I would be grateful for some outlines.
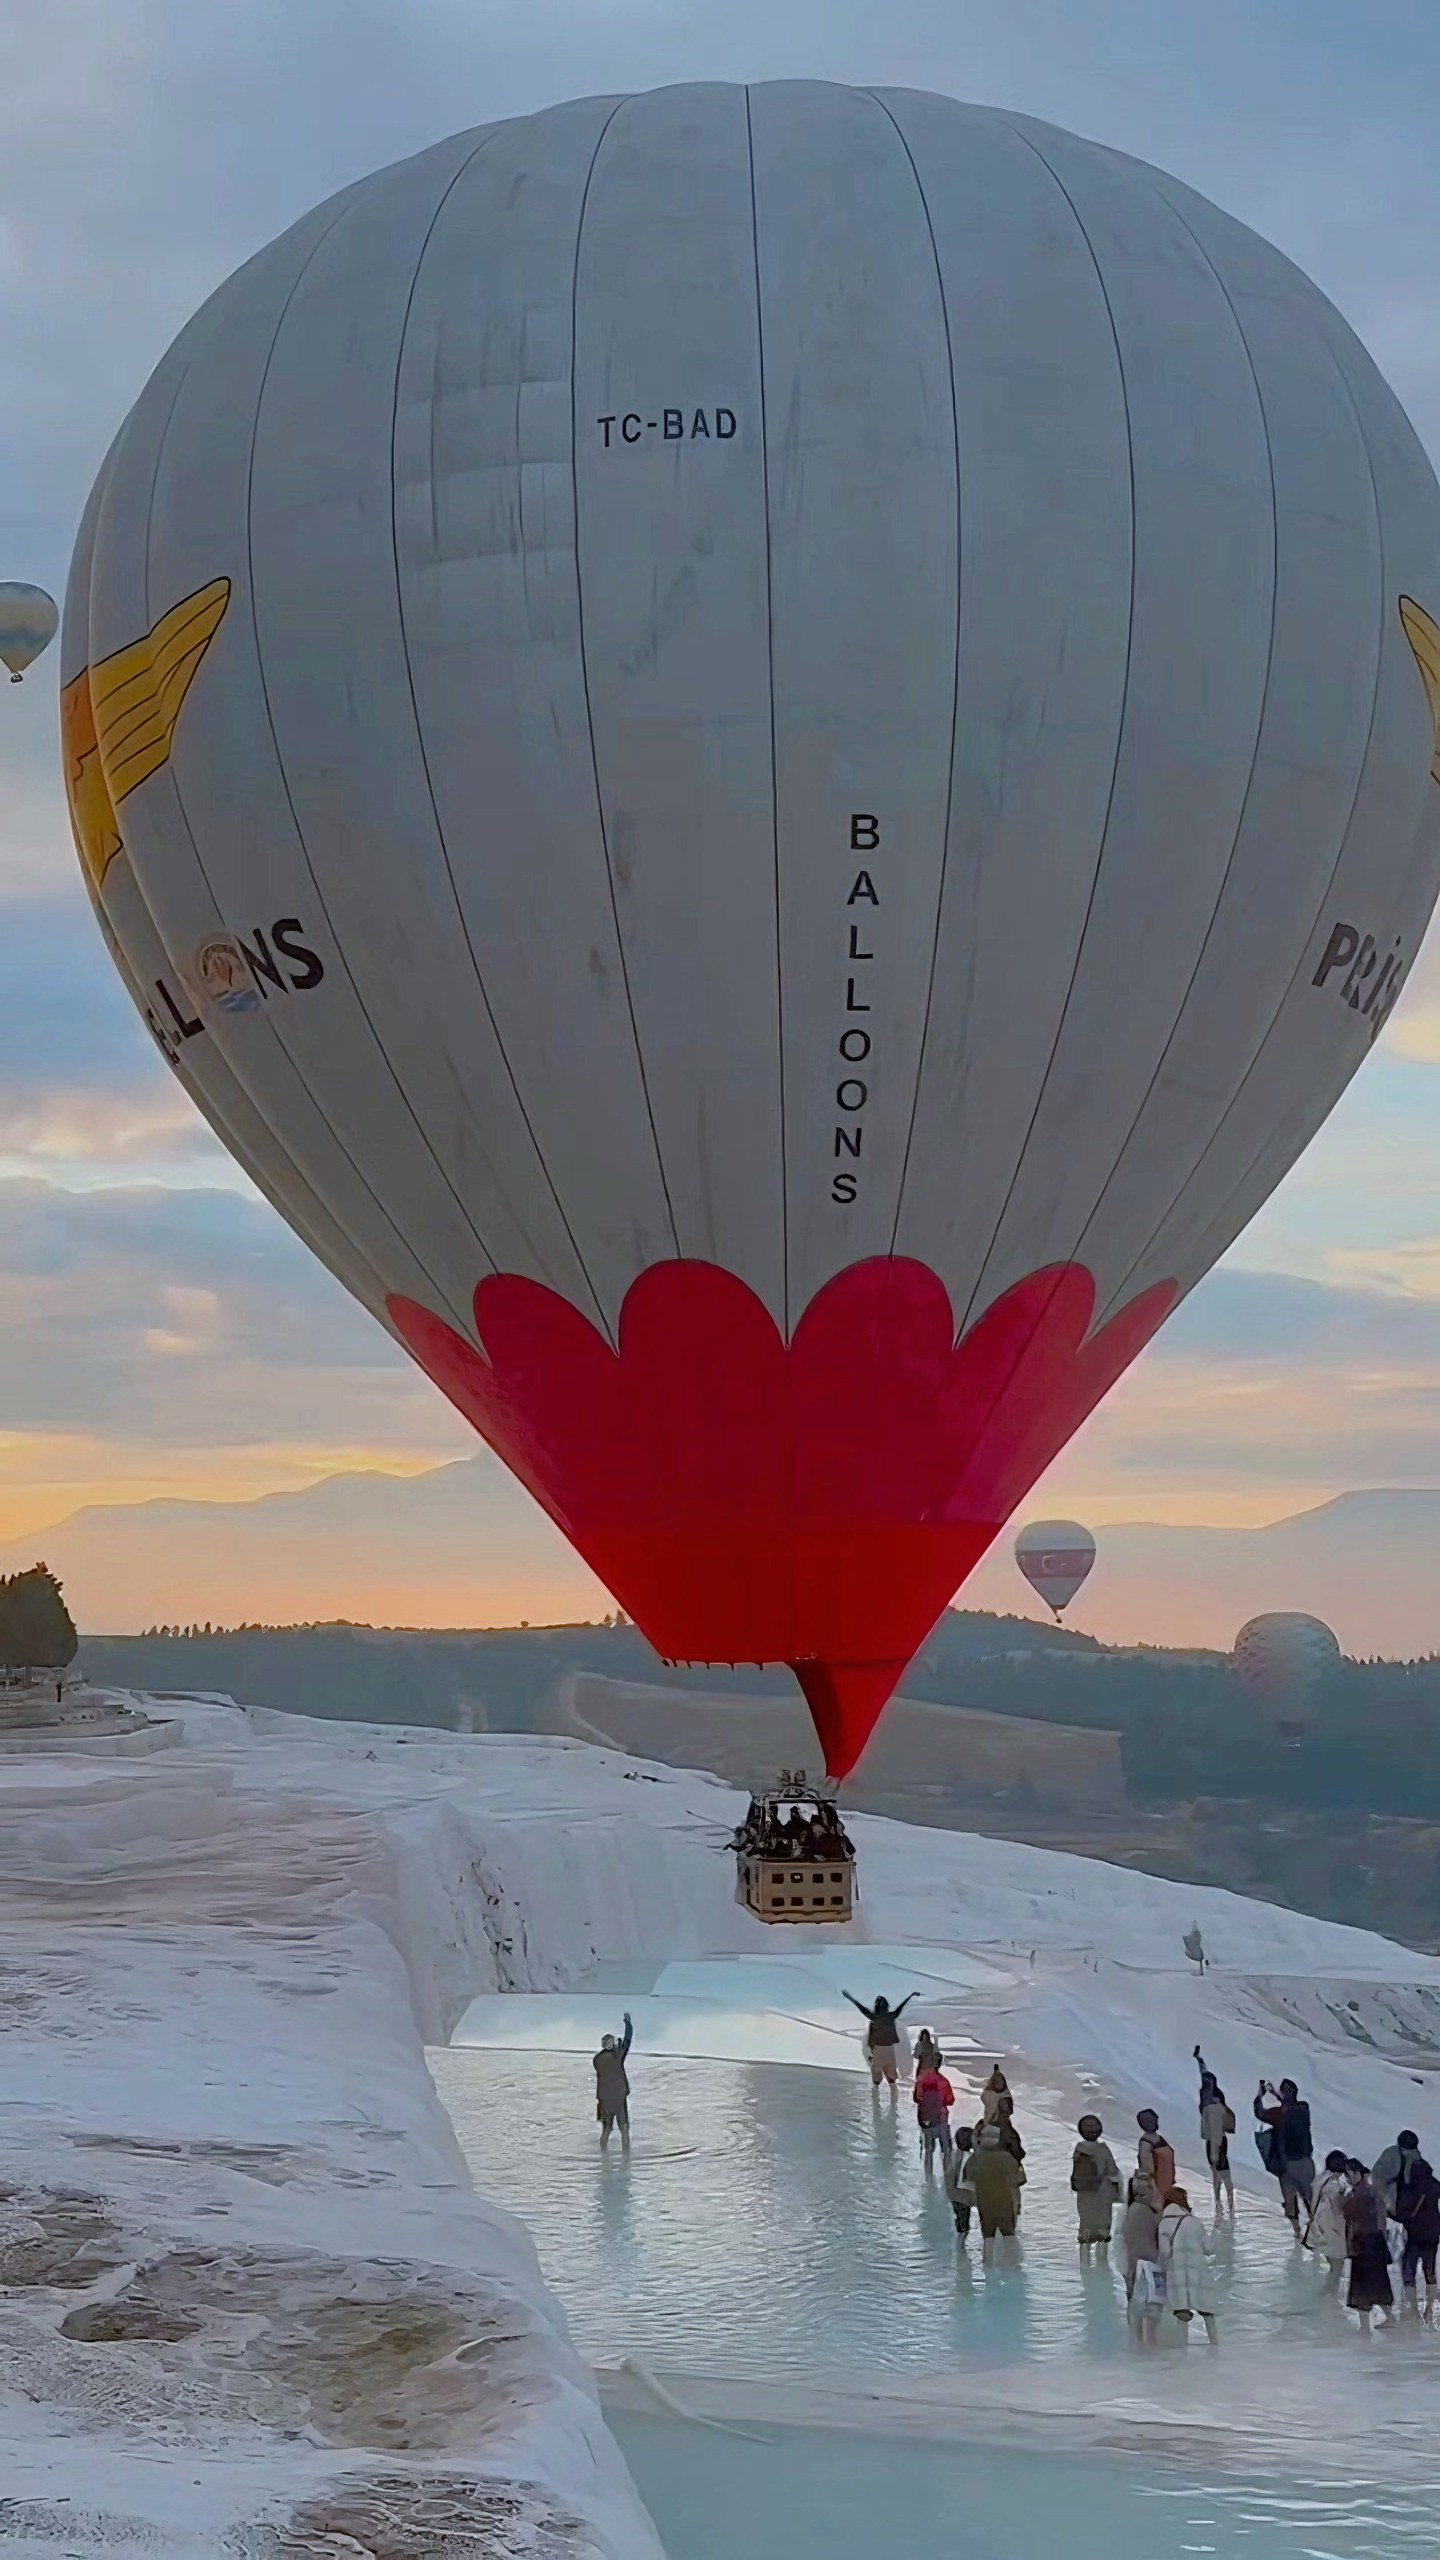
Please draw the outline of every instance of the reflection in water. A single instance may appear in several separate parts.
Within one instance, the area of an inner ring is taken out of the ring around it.
[[[1018,2255],[981,2269],[978,2230],[961,2250],[939,2176],[923,2176],[910,2094],[872,2093],[853,2037],[846,2070],[655,2058],[637,2034],[631,2061],[633,2152],[599,2153],[588,2054],[446,2052],[431,2059],[479,2190],[521,2213],[584,2353],[603,2364],[631,2355],[664,2370],[739,2375],[805,2372],[823,2335],[827,2371],[839,2381],[938,2373],[978,2361],[1116,2360],[1129,2357],[1119,2250],[1087,2267],[1080,2262],[1069,2174],[1074,2127],[1041,2117],[1022,2093],[1019,2113],[1028,2153]],[[1294,2249],[1282,2218],[1262,2200],[1243,2198],[1232,2264],[1222,2238],[1217,2267],[1223,2342],[1274,2345],[1289,2361],[1297,2338],[1354,2344],[1312,2261]],[[951,2069],[963,2107],[974,2107],[989,2055]],[[956,2260],[969,2256],[974,2272],[955,2284]]]
[[[481,2028],[491,2049],[449,2050],[431,2061],[479,2190],[521,2214],[583,2353],[607,2368],[631,2359],[666,2376],[811,2383],[823,2391],[956,2379],[962,2415],[973,2378],[976,2410],[1053,2403],[1069,2424],[1108,2421],[1114,2459],[918,2441],[889,2445],[792,2429],[736,2476],[734,2439],[675,2421],[617,2420],[674,2560],[729,2560],[762,2512],[776,2546],[793,2545],[840,2499],[846,2522],[830,2560],[896,2528],[896,2487],[965,2518],[970,2544],[1020,2560],[1090,2560],[1135,2547],[1154,2560],[1204,2553],[1354,2560],[1436,2545],[1440,2489],[1410,2482],[1430,2464],[1440,2335],[1398,2332],[1366,2353],[1270,2200],[1240,2196],[1238,2228],[1216,2236],[1221,2354],[1188,2352],[1173,2322],[1154,2355],[1139,2354],[1125,2319],[1120,2256],[1081,2262],[1069,2176],[1074,2125],[1033,2091],[1017,2090],[1028,2175],[1017,2247],[982,2265],[978,2231],[961,2247],[938,2174],[924,2177],[909,2090],[872,2092],[855,2033],[827,1980],[784,1965],[786,2009],[745,2011],[730,1965],[681,1967],[675,1993],[652,1974],[647,2007],[624,1979],[591,1996],[491,2002]],[[631,2153],[599,2153],[589,2056],[622,2005],[636,2009]],[[961,2113],[974,2116],[993,2055],[951,2032],[966,2012],[936,1995],[925,2007],[942,2034]],[[1209,2481],[1188,2472],[1209,2429],[1236,2462],[1282,2464],[1287,2478]],[[1358,2480],[1344,2491],[1304,2481],[1308,2444],[1322,2463],[1342,2450],[1325,2417],[1333,2406],[1349,2434]],[[730,2059],[684,2059],[688,2039],[736,2050]],[[1130,2130],[1118,2117],[1110,2132],[1123,2162]],[[500,2049],[511,2020],[526,2051]],[[697,1977],[723,1996],[700,1999]]]

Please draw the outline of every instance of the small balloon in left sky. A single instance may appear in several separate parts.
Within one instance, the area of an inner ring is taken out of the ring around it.
[[[11,683],[19,683],[27,669],[39,658],[56,634],[59,617],[56,602],[43,588],[24,582],[0,581],[0,662],[9,670]]]

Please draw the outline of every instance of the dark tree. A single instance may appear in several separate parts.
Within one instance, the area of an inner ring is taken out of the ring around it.
[[[0,1579],[0,1659],[11,1669],[63,1670],[74,1660],[78,1645],[77,1632],[64,1601],[59,1582],[43,1563],[38,1563],[28,1571]]]

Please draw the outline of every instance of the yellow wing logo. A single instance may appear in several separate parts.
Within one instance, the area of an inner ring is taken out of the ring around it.
[[[117,815],[118,804],[168,762],[180,713],[191,685],[229,605],[231,582],[222,576],[175,605],[143,636],[77,676],[62,694],[61,713],[67,792],[77,847],[98,892],[112,861],[124,848]]]
[[[1430,614],[1408,597],[1401,596],[1399,606],[1400,614],[1423,680],[1435,729],[1435,752],[1431,768],[1435,780],[1440,784],[1440,628]]]

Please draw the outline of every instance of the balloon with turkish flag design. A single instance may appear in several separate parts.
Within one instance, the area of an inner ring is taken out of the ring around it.
[[[81,525],[66,607],[61,717],[76,842],[111,955],[177,1077],[271,1202],[464,1412],[666,1657],[793,1664],[837,1776],[852,1767],[908,1659],[1018,1502],[1315,1133],[1388,1015],[1437,893],[1440,499],[1417,438],[1350,330],[1287,260],[1175,180],[1025,116],[916,92],[797,81],[581,100],[458,135],[346,189],[245,264],[176,340],[114,440]]]
[[[1085,1581],[1095,1563],[1096,1549],[1093,1534],[1077,1522],[1065,1520],[1050,1520],[1026,1524],[1016,1536],[1014,1551],[1017,1568],[1058,1620]]]

